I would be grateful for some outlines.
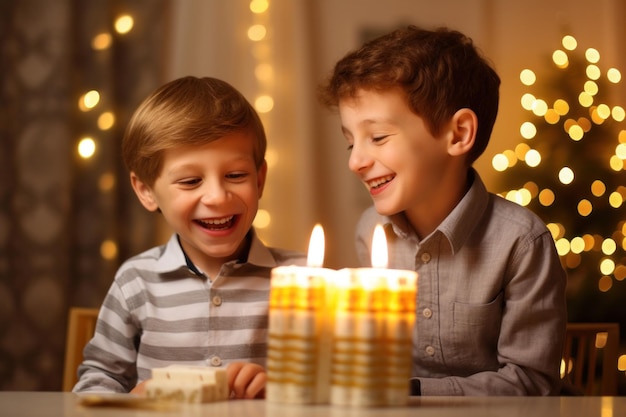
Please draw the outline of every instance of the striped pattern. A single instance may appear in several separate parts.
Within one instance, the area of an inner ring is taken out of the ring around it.
[[[84,350],[85,360],[79,368],[79,380],[73,392],[98,391],[128,392],[140,381],[150,378],[152,369],[172,364],[224,366],[233,361],[247,361],[265,365],[267,348],[268,306],[271,268],[281,265],[303,265],[306,261],[304,255],[289,251],[267,248],[252,232],[252,243],[247,263],[228,263],[223,266],[219,276],[212,281],[191,271],[186,264],[183,252],[175,234],[166,245],[151,249],[125,262],[120,268],[101,308],[94,337]]]

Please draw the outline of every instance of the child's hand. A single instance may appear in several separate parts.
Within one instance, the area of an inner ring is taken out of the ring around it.
[[[145,388],[146,382],[149,380],[144,380],[135,386],[130,392],[130,393],[140,395],[145,395]]]
[[[233,362],[227,366],[226,370],[229,388],[233,398],[243,398],[248,399],[259,398],[263,398],[265,393],[265,386],[267,379],[267,375],[265,370],[262,366],[253,363]]]

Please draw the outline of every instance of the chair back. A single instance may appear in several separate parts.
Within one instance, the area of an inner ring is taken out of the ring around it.
[[[71,307],[68,314],[68,320],[66,340],[65,359],[63,381],[63,391],[70,392],[77,381],[77,369],[83,360],[83,350],[85,346],[91,339],[95,333],[96,323],[99,309],[95,308],[89,308]]]
[[[617,379],[618,371],[617,367],[619,343],[619,323],[567,323],[566,336],[561,371],[561,376],[565,381],[581,391],[583,395],[602,395],[613,396],[617,394]]]

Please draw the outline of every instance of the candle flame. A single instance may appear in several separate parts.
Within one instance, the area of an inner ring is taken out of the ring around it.
[[[325,245],[323,228],[320,224],[316,224],[312,232],[309,244],[307,263],[308,267],[321,267],[323,266]]]
[[[372,267],[377,268],[387,268],[388,262],[388,252],[386,238],[383,227],[380,224],[375,227],[373,235],[372,245],[371,258]]]

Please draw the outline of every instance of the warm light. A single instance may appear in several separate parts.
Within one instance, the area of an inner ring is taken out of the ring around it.
[[[623,354],[619,356],[618,361],[618,370],[621,371],[626,371],[626,354]]]
[[[114,188],[116,181],[115,175],[110,172],[108,172],[101,175],[98,182],[98,186],[101,192],[108,192],[112,190]]]
[[[619,192],[612,192],[609,197],[609,204],[614,208],[618,208],[622,205],[624,200],[622,196]]]
[[[571,250],[573,253],[578,254],[583,252],[585,247],[585,243],[582,237],[576,237],[571,240],[570,244]]]
[[[273,78],[273,68],[270,64],[264,63],[257,65],[255,69],[255,77],[260,81],[266,81],[264,82],[271,81]]]
[[[529,69],[525,69],[521,71],[520,75],[520,79],[523,84],[529,86],[534,84],[536,80],[536,76],[534,72]]]
[[[583,138],[584,132],[581,126],[577,125],[572,125],[568,131],[569,136],[572,140],[577,141],[581,140]]]
[[[603,119],[605,119],[605,120],[609,118],[611,114],[611,110],[608,105],[604,104],[600,104],[597,108],[598,115]]]
[[[626,159],[626,145],[625,143],[621,143],[617,145],[615,151],[615,155],[621,159],[624,160]]]
[[[131,31],[134,25],[134,21],[132,17],[129,15],[122,15],[116,19],[114,26],[116,31],[120,34],[125,34]]]
[[[610,290],[613,284],[611,277],[607,276],[602,276],[598,282],[598,287],[601,292],[606,292]]]
[[[620,82],[621,78],[621,73],[618,69],[614,68],[610,68],[607,72],[607,77],[609,81],[613,83],[617,83]]]
[[[112,128],[115,122],[115,117],[113,113],[111,112],[104,112],[98,117],[97,124],[100,129],[104,131],[104,130],[108,130]]]
[[[614,120],[618,122],[622,122],[626,117],[626,113],[623,107],[619,106],[614,106],[612,110],[611,109],[611,114]]]
[[[547,103],[544,100],[538,99],[536,100],[535,100],[532,106],[532,111],[535,115],[540,116],[544,116],[546,113],[548,109]]]
[[[548,223],[546,226],[550,232],[552,236],[553,239],[556,240],[560,238],[560,229],[558,225],[553,223]]]
[[[555,100],[555,101],[553,106],[555,111],[561,116],[562,116],[566,115],[569,111],[569,105],[566,100],[560,99]]]
[[[507,159],[508,161],[508,167],[512,167],[516,165],[518,159],[515,152],[514,151],[509,149],[504,151],[503,154]],[[520,146],[519,144],[518,147]]]
[[[251,26],[248,30],[248,38],[253,41],[259,41],[265,38],[266,34],[267,34],[267,30],[265,26],[260,24],[258,24]]]
[[[577,209],[579,214],[584,217],[588,216],[591,213],[593,209],[592,205],[590,201],[586,199],[582,199],[578,204]]]
[[[584,107],[590,107],[593,103],[593,96],[585,92],[581,92],[579,95],[578,99],[580,104]]]
[[[596,80],[600,78],[601,74],[600,69],[595,65],[588,65],[586,69],[586,74],[588,78],[592,80]]]
[[[585,82],[584,87],[584,91],[590,95],[596,95],[598,92],[598,86],[596,82],[590,80]]]
[[[372,267],[377,268],[386,268],[388,264],[388,252],[386,238],[385,233],[383,228],[380,224],[375,227],[373,235],[372,246],[371,259]]]
[[[536,126],[531,122],[524,122],[520,127],[520,134],[526,139],[530,139],[534,138],[537,132]]]
[[[91,45],[94,50],[103,50],[107,49],[111,46],[112,42],[112,36],[108,33],[103,33],[96,35],[93,39]]]
[[[611,255],[616,251],[617,247],[616,243],[613,239],[607,238],[602,243],[602,250],[603,254],[607,255]]]
[[[266,12],[269,6],[269,4],[267,0],[252,0],[249,5],[250,9],[253,13],[258,14]]]
[[[577,43],[576,39],[572,36],[571,35],[567,35],[562,38],[562,44],[565,49],[569,50],[573,50],[577,47]]]
[[[508,167],[508,159],[504,154],[500,153],[495,155],[492,159],[492,166],[496,171],[501,172],[507,169]]]
[[[263,96],[259,96],[255,101],[254,105],[256,110],[260,113],[267,113],[269,112],[273,109],[274,103],[272,96],[264,95]]]
[[[313,229],[310,240],[309,244],[307,262],[308,267],[318,267],[318,268],[323,266],[325,246],[324,236],[324,232],[322,227],[320,224],[316,224]]]
[[[530,148],[526,143],[518,143],[520,144],[516,145],[514,155],[515,153],[516,158],[522,161],[525,160],[526,155]]]
[[[79,104],[79,108],[83,111],[87,111],[93,108],[98,104],[100,100],[100,96],[99,92],[95,90],[91,90],[80,97]]]
[[[268,147],[265,159],[269,168],[271,169],[273,167],[277,166],[279,159],[279,153],[272,147]]]
[[[601,181],[600,180],[596,180],[592,183],[591,187],[591,191],[594,196],[598,197],[602,196],[606,192],[606,188],[605,184]]]
[[[559,255],[560,256],[565,256],[570,250],[570,243],[567,239],[563,238],[559,238],[555,243],[556,248]]]
[[[553,191],[549,189],[543,189],[539,194],[539,202],[544,206],[549,206],[553,204],[555,200],[555,195]]]
[[[592,120],[595,124],[600,125],[604,123],[605,119],[601,117],[601,116],[598,111],[598,107],[594,106],[589,109],[590,111],[590,115]]]
[[[536,167],[540,164],[541,160],[541,156],[539,152],[538,151],[534,149],[530,149],[526,154],[525,156],[525,160],[526,164],[530,167]]]
[[[617,171],[621,171],[624,167],[624,160],[615,155],[612,155],[609,160],[609,164],[612,170]]]
[[[598,51],[596,49],[592,48],[588,48],[585,53],[585,56],[588,62],[596,64],[600,59],[600,55]]]
[[[269,212],[267,210],[263,209],[258,209],[255,218],[253,222],[255,228],[259,229],[263,229],[268,228],[271,222],[271,216]]]
[[[569,63],[567,55],[564,51],[560,50],[555,50],[552,56],[553,61],[556,65],[557,67],[561,68],[565,68],[567,67]]]
[[[566,185],[570,184],[573,181],[574,177],[574,172],[568,167],[563,167],[559,172],[558,177],[561,182],[562,183]]]
[[[536,98],[535,96],[529,93],[525,93],[522,97],[520,101],[522,106],[525,110],[532,110],[533,103],[535,102]]]
[[[118,252],[117,244],[112,240],[106,240],[101,244],[100,249],[100,253],[103,259],[109,260],[113,260],[116,259]]]
[[[613,260],[609,258],[604,258],[600,263],[600,269],[601,273],[605,275],[609,275],[613,273],[615,269],[615,264]]]
[[[94,155],[96,147],[95,141],[89,137],[85,137],[80,140],[78,146],[78,152],[81,157],[85,159],[91,158]]]
[[[590,131],[592,127],[591,122],[590,120],[584,117],[580,117],[577,121],[577,124],[582,128],[584,132],[588,132]]]
[[[559,122],[560,117],[558,113],[553,109],[548,109],[544,117],[547,123],[551,124],[555,124]]]

